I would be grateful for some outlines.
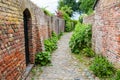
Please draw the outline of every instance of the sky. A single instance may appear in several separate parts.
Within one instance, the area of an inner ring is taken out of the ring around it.
[[[54,12],[58,10],[57,9],[58,1],[60,0],[30,0],[38,6],[42,8],[45,8],[51,12],[52,13],[56,13]]]
[[[60,0],[31,0],[31,1],[41,8],[45,8],[52,13],[56,13],[54,12],[57,11],[58,1]],[[78,13],[74,15],[75,16],[71,18],[75,19],[78,19],[79,15]]]

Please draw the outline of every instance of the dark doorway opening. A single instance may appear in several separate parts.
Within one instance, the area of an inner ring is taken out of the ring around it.
[[[25,46],[25,53],[26,63],[26,67],[30,62],[30,54],[29,50],[30,46],[29,48],[30,42],[30,32],[29,34],[30,30],[30,26],[31,28],[30,24],[31,20],[31,15],[28,9],[26,9],[23,13],[23,18],[24,16],[23,20],[24,18],[24,32]]]

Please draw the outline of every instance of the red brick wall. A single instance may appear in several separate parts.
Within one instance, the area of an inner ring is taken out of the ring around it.
[[[104,3],[104,6],[101,6],[102,1],[103,0],[99,1],[95,9],[95,21],[93,27],[93,47],[96,52],[96,53],[100,53],[107,57],[108,57],[108,59],[112,62],[118,67],[120,67],[120,3],[117,2],[119,0],[116,0],[116,2],[117,3],[111,1],[109,5]]]
[[[111,6],[115,5],[115,4],[120,2],[119,0],[98,0],[98,2],[96,6],[96,10],[100,10],[101,8],[101,10]]]
[[[51,20],[52,26],[52,30],[57,34],[61,33],[59,32],[64,32],[64,27],[65,23],[64,20],[55,16],[53,16]]]
[[[64,28],[65,30],[64,26],[65,24],[64,20],[59,18],[59,33],[62,32],[64,32]]]
[[[44,47],[43,44],[44,39],[47,39],[49,36],[51,31],[53,31],[53,25],[55,25],[55,24],[51,22],[51,17],[46,17],[46,16],[42,10],[28,0],[0,0],[0,80],[19,80],[24,72],[26,68],[25,48],[24,29],[24,17],[23,12],[27,9],[30,14],[25,14],[30,16],[29,20],[27,21],[28,23],[28,28],[29,50],[29,57],[30,63],[34,64],[35,60],[35,54],[40,51],[42,51],[43,47]],[[63,19],[63,23],[60,24],[64,24],[64,21]],[[48,26],[50,27],[50,31],[49,29]],[[48,21],[49,21],[49,25],[48,25]],[[60,27],[64,27],[64,25],[63,26]]]

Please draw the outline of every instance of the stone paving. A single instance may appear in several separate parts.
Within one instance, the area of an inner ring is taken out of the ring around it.
[[[53,52],[52,59],[52,66],[43,67],[42,69],[43,71],[40,76],[34,77],[34,79],[32,80],[100,80],[97,78],[90,72],[88,70],[82,63],[78,62],[78,60],[73,56],[72,56],[69,46],[69,41],[72,34],[73,33],[65,33],[61,38],[58,43],[58,48],[57,50]]]

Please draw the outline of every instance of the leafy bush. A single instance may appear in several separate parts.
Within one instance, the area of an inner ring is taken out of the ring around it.
[[[44,66],[51,62],[51,56],[50,52],[38,52],[40,53],[36,54],[35,61],[36,64],[41,64],[39,65]]]
[[[45,49],[46,52],[40,52],[36,55],[35,59],[35,63],[38,64],[42,65],[43,66],[44,66],[49,63],[51,62],[51,52],[56,49],[57,49],[57,45],[58,37],[53,31],[52,33],[52,37],[44,41]]]
[[[115,80],[120,80],[120,70],[118,70],[117,73]]]
[[[95,52],[90,48],[87,47],[83,49],[83,53],[88,57],[94,57],[95,56]]]
[[[73,25],[73,21],[72,23],[69,19],[67,22],[66,20],[66,24],[65,31],[68,32],[72,31],[74,29]]]
[[[58,38],[55,32],[52,32],[52,35],[51,40],[55,43],[53,44],[57,45]]]
[[[45,49],[45,51],[51,52],[55,50],[56,48],[57,50],[57,43],[58,39],[57,35],[53,32],[52,33],[52,37],[44,41]]]
[[[57,47],[53,41],[52,39],[48,39],[44,41],[45,49],[45,51],[51,52],[57,48]]]
[[[78,22],[78,20],[73,20],[75,19],[71,20],[73,23],[73,28],[74,30],[75,26]]]
[[[60,39],[63,34],[63,32],[60,32],[59,36],[58,34],[58,39]]]
[[[79,8],[80,9],[82,13],[90,14],[90,11],[92,14],[93,10],[93,5],[95,1],[96,0],[79,0],[80,5]]]
[[[92,33],[91,29],[92,29],[90,25],[83,24],[82,25],[79,21],[75,27],[75,29],[73,33],[73,34],[69,43],[69,45],[71,49],[72,53],[79,53],[80,51],[81,50],[82,50],[87,47],[91,47],[91,41]]]
[[[100,56],[96,56],[92,63],[90,67],[90,71],[91,69],[95,75],[99,77],[108,77],[114,75],[115,69],[113,66],[113,64],[108,61],[105,57],[98,55]]]

